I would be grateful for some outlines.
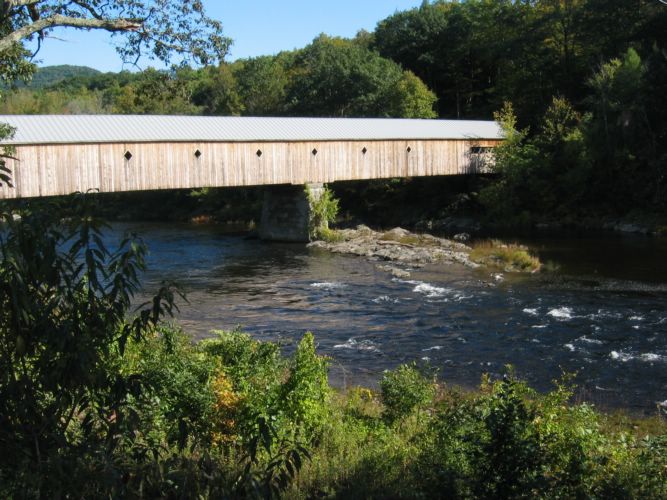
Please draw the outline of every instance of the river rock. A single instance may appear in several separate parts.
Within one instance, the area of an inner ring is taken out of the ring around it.
[[[399,278],[408,278],[411,276],[409,271],[392,266],[388,265],[380,265],[376,268],[388,272],[394,277]]]
[[[458,263],[473,268],[480,266],[471,261],[468,256],[470,248],[462,243],[429,235],[422,235],[413,233],[401,228],[396,228],[386,232],[376,232],[365,226],[359,226],[355,229],[346,229],[336,232],[341,240],[334,242],[316,241],[309,244],[310,247],[323,249],[336,253],[357,255],[386,261],[390,261],[413,265],[421,265],[438,262],[449,263]],[[408,271],[397,270],[399,273]]]
[[[413,233],[405,229],[398,227],[396,227],[385,233],[383,235],[389,239],[395,239],[397,240],[403,237],[409,236]]]

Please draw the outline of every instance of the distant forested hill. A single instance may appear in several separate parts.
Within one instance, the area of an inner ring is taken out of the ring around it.
[[[27,85],[22,82],[17,82],[17,87],[23,87],[27,86],[33,89],[40,89],[48,87],[58,83],[66,79],[76,77],[87,77],[99,75],[100,71],[85,66],[63,65],[57,65],[38,68],[33,77],[31,82]]]

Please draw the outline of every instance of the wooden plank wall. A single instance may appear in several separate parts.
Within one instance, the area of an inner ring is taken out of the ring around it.
[[[366,141],[227,143],[130,143],[19,145],[15,147],[17,161],[9,159],[8,164],[12,171],[14,187],[0,186],[0,199],[60,195],[94,189],[103,192],[113,192],[185,188],[317,183],[350,180],[461,174],[474,173],[478,159],[471,151],[494,147],[500,140],[433,140],[411,141],[392,141]],[[128,151],[132,155],[129,160],[124,157]]]

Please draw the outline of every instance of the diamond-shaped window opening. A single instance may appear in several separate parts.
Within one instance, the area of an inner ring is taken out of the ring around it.
[[[198,160],[202,155],[201,151],[197,149],[194,153],[194,155]]]
[[[129,150],[125,152],[124,156],[126,160],[130,160],[132,157],[133,156]]]
[[[409,145],[406,150],[408,154],[409,153],[413,150],[412,149]]]
[[[257,157],[261,157],[263,153],[262,152],[259,148],[256,153]]]
[[[314,148],[311,153],[312,153],[313,156],[316,156],[318,154],[318,150]]]
[[[362,150],[362,154],[364,154],[364,156],[367,152],[368,151],[366,147],[365,146]]]

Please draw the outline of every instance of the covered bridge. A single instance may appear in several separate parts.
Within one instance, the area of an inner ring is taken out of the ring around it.
[[[0,115],[0,123],[7,123],[16,129],[14,136],[2,142],[14,147],[13,159],[7,161],[12,172],[13,186],[0,186],[0,199],[63,195],[78,191],[120,192],[149,190],[236,186],[317,184],[348,180],[469,174],[483,171],[489,151],[503,139],[498,124],[490,121],[341,118],[226,117],[127,115]]]

